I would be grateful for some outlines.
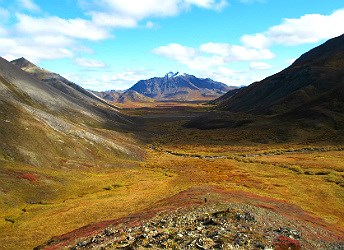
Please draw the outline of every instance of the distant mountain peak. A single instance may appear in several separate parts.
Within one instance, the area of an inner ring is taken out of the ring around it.
[[[28,71],[26,72],[33,73],[42,74],[51,73],[49,71],[39,67],[25,58],[23,57],[16,59],[10,62],[23,70]]]
[[[23,57],[20,58],[16,59],[12,61],[12,63],[21,68],[24,67],[35,67],[37,66],[25,58]]]
[[[209,100],[217,98],[221,95],[226,93],[229,90],[233,88],[226,85],[222,83],[214,81],[208,78],[207,79],[199,78],[195,77],[195,76],[177,72],[176,73],[171,71],[163,77],[156,77],[149,79],[140,81],[130,88],[130,89],[148,97],[163,101],[168,100],[186,101],[205,100]]]

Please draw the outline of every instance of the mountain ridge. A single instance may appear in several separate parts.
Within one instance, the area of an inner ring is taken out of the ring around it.
[[[72,82],[58,74],[39,67],[34,64],[25,58],[22,57],[11,61],[11,63],[23,70],[27,72],[39,80],[47,83],[65,93],[77,99],[81,99],[89,103],[94,103],[94,101],[98,102],[102,102],[104,104],[109,105],[97,96],[78,85]]]
[[[98,132],[96,128],[111,129],[115,134],[116,130],[121,132],[122,127],[130,125],[128,118],[121,114],[102,100],[92,99],[77,90],[70,94],[45,81],[41,81],[31,74],[0,57],[0,108],[1,114],[7,122],[1,123],[1,131],[6,132],[1,135],[0,152],[0,158],[9,159],[35,165],[52,164],[51,158],[60,157],[70,154],[71,146],[80,151],[76,154],[82,158],[89,153],[85,142],[93,143],[101,148],[105,150],[114,150],[114,154],[128,156],[132,155],[129,144],[118,142],[112,137],[109,129],[109,139]],[[56,149],[58,139],[70,143],[64,147]],[[12,135],[16,133],[17,137],[13,139]],[[48,145],[42,148],[42,143]],[[28,157],[28,153],[33,157]]]
[[[343,72],[344,64],[344,35],[331,39],[315,48],[303,54],[291,65],[285,69],[259,82],[254,83],[239,91],[235,94],[219,102],[219,109],[235,112],[243,112],[255,114],[280,114],[305,105],[309,103],[327,92],[331,92],[335,89],[340,88],[344,85],[344,76]]]
[[[131,87],[129,90],[133,90],[148,97],[155,99],[159,101],[180,101],[209,100],[214,99],[224,94],[229,90],[236,87],[230,87],[222,83],[214,81],[209,78],[198,78],[192,75],[189,75],[185,73],[181,74],[178,72],[174,73],[170,72],[163,77],[156,77],[145,80],[141,80]]]

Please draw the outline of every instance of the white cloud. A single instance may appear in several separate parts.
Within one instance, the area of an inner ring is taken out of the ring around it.
[[[206,70],[214,66],[222,65],[225,63],[223,57],[215,55],[210,57],[201,55],[199,50],[189,47],[183,46],[179,44],[170,44],[168,45],[159,47],[153,50],[153,54],[154,53],[176,61],[188,66],[190,69],[197,70]]]
[[[102,21],[109,26],[117,27],[118,23],[121,24],[131,25],[128,27],[133,27],[138,26],[138,23],[143,20],[150,17],[168,17],[175,16],[193,6],[207,9],[220,10],[226,7],[228,4],[227,0],[163,0],[165,1],[157,0],[99,0],[93,1],[79,0],[80,5],[92,16],[92,19],[100,25]],[[110,20],[112,16],[114,20]]]
[[[74,19],[68,19],[68,20],[57,17],[43,17],[37,18],[22,14],[17,13],[18,22],[16,25],[16,30],[22,34],[38,35],[42,34],[47,35],[59,35],[72,38],[79,39],[83,39],[95,41],[105,39],[111,36],[106,29],[101,28],[90,21],[78,18]]]
[[[71,19],[65,19],[55,16],[35,17],[21,13],[15,13],[14,17],[16,18],[14,24],[5,28],[0,25],[0,34],[2,39],[0,41],[0,54],[6,58],[11,59],[23,56],[37,63],[41,60],[47,60],[65,58],[70,58],[74,57],[74,51],[80,53],[84,53],[88,50],[80,43],[84,40],[97,41],[111,37],[110,30],[104,26],[99,26],[92,21],[79,18]],[[28,2],[21,2],[28,5],[34,2]],[[0,10],[0,13],[7,13]]]
[[[194,48],[183,46],[179,44],[171,44],[164,46],[159,47],[153,50],[153,53],[163,56],[167,58],[172,59],[186,65],[191,69],[198,70],[207,70],[215,66],[220,66],[233,61],[244,61],[257,60],[270,59],[274,57],[274,54],[270,51],[266,49],[260,50],[248,48],[242,46],[219,43],[207,43],[199,46],[199,48]]]
[[[37,12],[41,11],[40,7],[35,3],[34,2],[33,0],[18,0],[19,4],[24,8],[29,11],[36,12]]]
[[[62,36],[63,35],[38,35],[30,39],[33,40],[27,44],[32,43],[43,47],[47,46],[48,47],[68,47],[74,44],[74,40],[70,38]]]
[[[89,68],[103,68],[107,66],[104,62],[92,59],[82,58],[77,58],[76,57],[75,62],[78,66]]]
[[[325,39],[329,39],[340,35],[344,33],[344,24],[344,9],[340,9],[329,15],[311,14],[304,15],[299,18],[285,18],[281,24],[269,28],[266,32],[243,36],[242,40],[245,45],[255,48],[266,48],[274,44],[291,45],[297,45],[309,43],[315,43]]]
[[[224,0],[219,1],[211,0],[186,0],[184,1],[188,4],[192,4],[195,5],[199,7],[210,9],[220,10],[227,6],[228,4],[228,2]]]
[[[211,43],[202,44],[200,47],[200,51],[211,54],[215,54],[223,57],[228,61],[244,61],[255,60],[270,59],[274,57],[274,54],[270,51],[266,49],[260,49],[248,48],[243,46],[226,44],[224,43],[217,43],[209,42]]]
[[[251,35],[246,35],[242,36],[241,40],[244,45],[248,47],[259,49],[262,49],[267,48],[270,46],[271,42],[266,35],[258,33],[259,34]]]
[[[264,74],[259,72],[263,72],[261,71],[239,71],[233,70],[227,67],[221,66],[210,70],[206,72],[200,72],[199,75],[201,77],[208,77],[216,81],[218,81],[226,84],[230,86],[236,86],[240,87],[241,86],[250,84],[253,82],[261,80],[265,78],[267,76]]]
[[[141,20],[146,17],[155,16],[161,17],[172,16],[178,14],[179,10],[178,1],[172,0],[159,1],[157,0],[143,0],[139,1],[135,0],[101,0],[96,2],[102,4],[114,14],[117,14],[122,16],[134,18],[137,20]]]
[[[0,36],[4,36],[7,35],[7,30],[4,28],[0,26]]]
[[[100,91],[111,90],[115,89],[116,90],[122,90],[127,89],[131,87],[140,80],[144,79],[148,79],[156,76],[157,73],[143,69],[133,69],[129,70],[119,73],[112,73],[88,74],[90,72],[83,72],[75,73],[63,74],[63,76],[87,89],[95,90]]]
[[[45,44],[37,38],[32,39],[28,38],[0,38],[0,54],[8,60],[12,60],[20,57],[24,57],[36,63],[43,59],[48,60],[52,59],[69,58],[73,57],[73,52],[70,50],[56,43],[54,45],[50,44]],[[65,41],[62,42],[65,43]]]
[[[161,55],[168,58],[184,63],[190,60],[190,58],[197,56],[197,50],[193,48],[180,45],[180,44],[173,43],[165,46],[162,46],[154,49],[153,52],[156,54]]]
[[[266,70],[271,68],[273,67],[269,64],[264,62],[251,62],[250,65],[249,64],[251,70]]]
[[[114,28],[130,28],[141,27],[152,28],[157,26],[154,22],[145,20],[150,17],[163,17],[174,16],[183,11],[187,11],[189,7],[195,6],[201,8],[219,10],[225,7],[228,1],[224,0],[167,0],[163,1],[157,0],[78,0],[84,6],[85,14],[89,18],[75,18],[67,19],[56,16],[40,15],[33,16],[17,12],[14,16],[14,23],[10,26],[5,27],[0,24],[0,34],[2,38],[0,45],[0,53],[8,58],[19,56],[24,56],[34,61],[63,58],[69,58],[74,57],[75,52],[82,53],[78,48],[82,48],[82,40],[95,41],[99,41],[114,37],[112,34]],[[33,12],[42,12],[40,8],[35,2],[35,0],[15,0],[12,8],[19,5],[23,9]],[[5,23],[10,15],[9,11],[0,7],[0,20]],[[81,64],[96,67],[101,65],[93,62],[80,61],[80,58],[75,61]]]
[[[96,26],[103,27],[122,28],[132,28],[137,26],[137,21],[134,19],[130,17],[125,17],[108,14],[100,12],[91,12],[88,14],[92,17],[92,21]]]

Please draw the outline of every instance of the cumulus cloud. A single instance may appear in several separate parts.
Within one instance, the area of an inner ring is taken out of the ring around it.
[[[101,27],[121,28],[132,28],[137,26],[137,21],[134,19],[128,16],[128,17],[121,16],[110,14],[99,12],[91,12],[88,14],[92,17],[92,21],[96,26]]]
[[[72,38],[90,40],[94,41],[108,38],[110,35],[107,30],[99,27],[90,21],[79,18],[73,19],[65,19],[58,17],[54,16],[48,17],[42,17],[38,18],[23,14],[16,13],[16,16],[18,20],[16,27],[17,31],[22,34],[41,35],[39,34],[50,35],[59,35]]]
[[[67,19],[56,16],[39,16],[42,12],[40,8],[35,2],[35,0],[15,0],[12,7],[19,6],[27,11],[36,12],[36,16],[20,13],[12,13],[14,18],[11,26],[4,27],[1,22],[5,23],[9,18],[11,14],[9,11],[0,7],[0,31],[1,39],[0,53],[8,58],[14,57],[18,55],[27,57],[36,62],[43,59],[53,59],[74,57],[74,51],[81,47],[84,40],[93,41],[98,41],[107,39],[113,37],[113,30],[117,28],[129,28],[142,27],[151,28],[156,27],[155,23],[148,20],[150,18],[175,16],[181,12],[187,10],[192,6],[202,8],[217,10],[224,8],[227,4],[227,0],[167,0],[163,1],[157,0],[79,0],[79,2],[85,12],[85,18],[75,18]],[[96,66],[100,64],[81,61],[79,57],[76,61],[79,65]]]
[[[266,49],[260,49],[248,48],[243,46],[226,44],[222,43],[210,43],[202,44],[200,47],[200,51],[212,54],[216,54],[224,57],[228,61],[244,61],[262,59],[270,59],[274,57],[274,54],[270,51]]]
[[[193,4],[199,7],[210,9],[220,10],[227,6],[228,4],[228,2],[224,0],[219,1],[211,0],[186,0],[184,1],[188,4]]]
[[[266,74],[262,71],[242,70],[243,71],[234,70],[225,66],[220,66],[205,72],[199,72],[198,76],[203,77],[208,77],[216,81],[218,81],[226,84],[230,86],[237,86],[239,87],[245,85],[251,84],[252,82],[259,81],[265,78],[266,78]]]
[[[18,0],[19,4],[24,8],[29,11],[36,12],[37,12],[41,11],[40,7],[32,0]]]
[[[110,36],[107,31],[96,26],[89,21],[81,19],[71,19],[67,20],[57,17],[34,17],[24,14],[16,13],[17,22],[10,28],[0,30],[2,37],[0,41],[0,54],[8,59],[12,59],[23,56],[35,62],[39,62],[41,60],[47,60],[65,58],[71,58],[75,56],[73,50],[79,50],[78,48],[83,47],[78,45],[78,41],[85,40],[92,40],[90,41],[104,39]]]
[[[63,76],[72,81],[82,86],[87,89],[95,90],[100,91],[111,90],[115,89],[116,90],[124,90],[129,88],[139,81],[139,80],[152,78],[152,77],[156,76],[156,73],[148,70],[142,69],[131,69],[126,71],[118,73],[109,72],[107,73],[101,72],[103,73],[97,73],[89,74],[89,71],[85,72],[83,71],[79,73],[72,73],[64,74]]]
[[[259,34],[251,35],[246,35],[242,36],[241,40],[244,45],[248,47],[256,48],[257,49],[261,49],[268,48],[271,44],[271,42],[267,36],[263,34],[257,33]]]
[[[67,58],[72,58],[74,54],[71,50],[67,49],[62,46],[50,46],[52,44],[44,45],[35,39],[31,39],[19,38],[15,39],[5,38],[0,38],[0,54],[8,60],[12,60],[20,57],[24,57],[34,62],[38,62],[43,59],[48,60],[52,59]]]
[[[171,44],[164,46],[159,47],[154,49],[153,52],[154,53],[179,62],[187,66],[191,69],[206,70],[212,67],[216,66],[220,66],[225,64],[229,62],[238,61],[244,61],[257,60],[270,59],[274,57],[274,54],[270,51],[266,49],[259,50],[257,49],[247,48],[243,46],[233,45],[221,43],[212,43],[208,43],[202,44],[197,48],[188,47],[178,44]]]
[[[153,52],[154,53],[176,61],[183,64],[188,66],[190,69],[197,70],[206,70],[214,66],[223,65],[224,63],[224,58],[216,55],[212,56],[207,56],[201,55],[200,51],[197,49],[180,45],[181,44],[170,44],[168,45],[159,47],[154,49]]]
[[[344,23],[344,9],[340,9],[329,15],[311,14],[304,15],[299,18],[284,18],[281,24],[269,28],[266,32],[250,35],[246,35],[241,38],[242,42],[247,46],[255,48],[266,48],[274,44],[289,45],[287,46],[311,43],[315,43],[325,39],[329,39],[340,35],[344,33],[344,26],[339,24]]]
[[[103,68],[107,66],[104,62],[98,60],[83,58],[77,58],[76,57],[75,62],[78,66],[89,68]]]
[[[190,58],[197,56],[197,50],[193,48],[180,45],[181,44],[172,43],[165,46],[161,46],[153,50],[154,53],[180,62],[185,63],[190,60]]]
[[[163,0],[165,1],[157,0],[99,0],[95,1],[79,0],[80,4],[92,18],[95,23],[100,26],[123,27],[137,27],[142,20],[152,17],[169,17],[177,15],[193,6],[200,8],[210,9],[219,11],[228,5],[227,0]]]

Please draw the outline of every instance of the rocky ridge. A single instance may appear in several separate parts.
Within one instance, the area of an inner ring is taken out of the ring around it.
[[[236,203],[206,204],[197,207],[181,208],[171,212],[160,212],[155,217],[134,225],[129,225],[125,223],[111,227],[107,227],[102,233],[83,239],[68,247],[73,250],[80,249],[205,249],[316,249],[343,249],[344,242],[326,242],[320,237],[327,238],[327,232],[323,230],[309,225],[301,224],[293,220],[288,220],[284,217],[267,209]]]

